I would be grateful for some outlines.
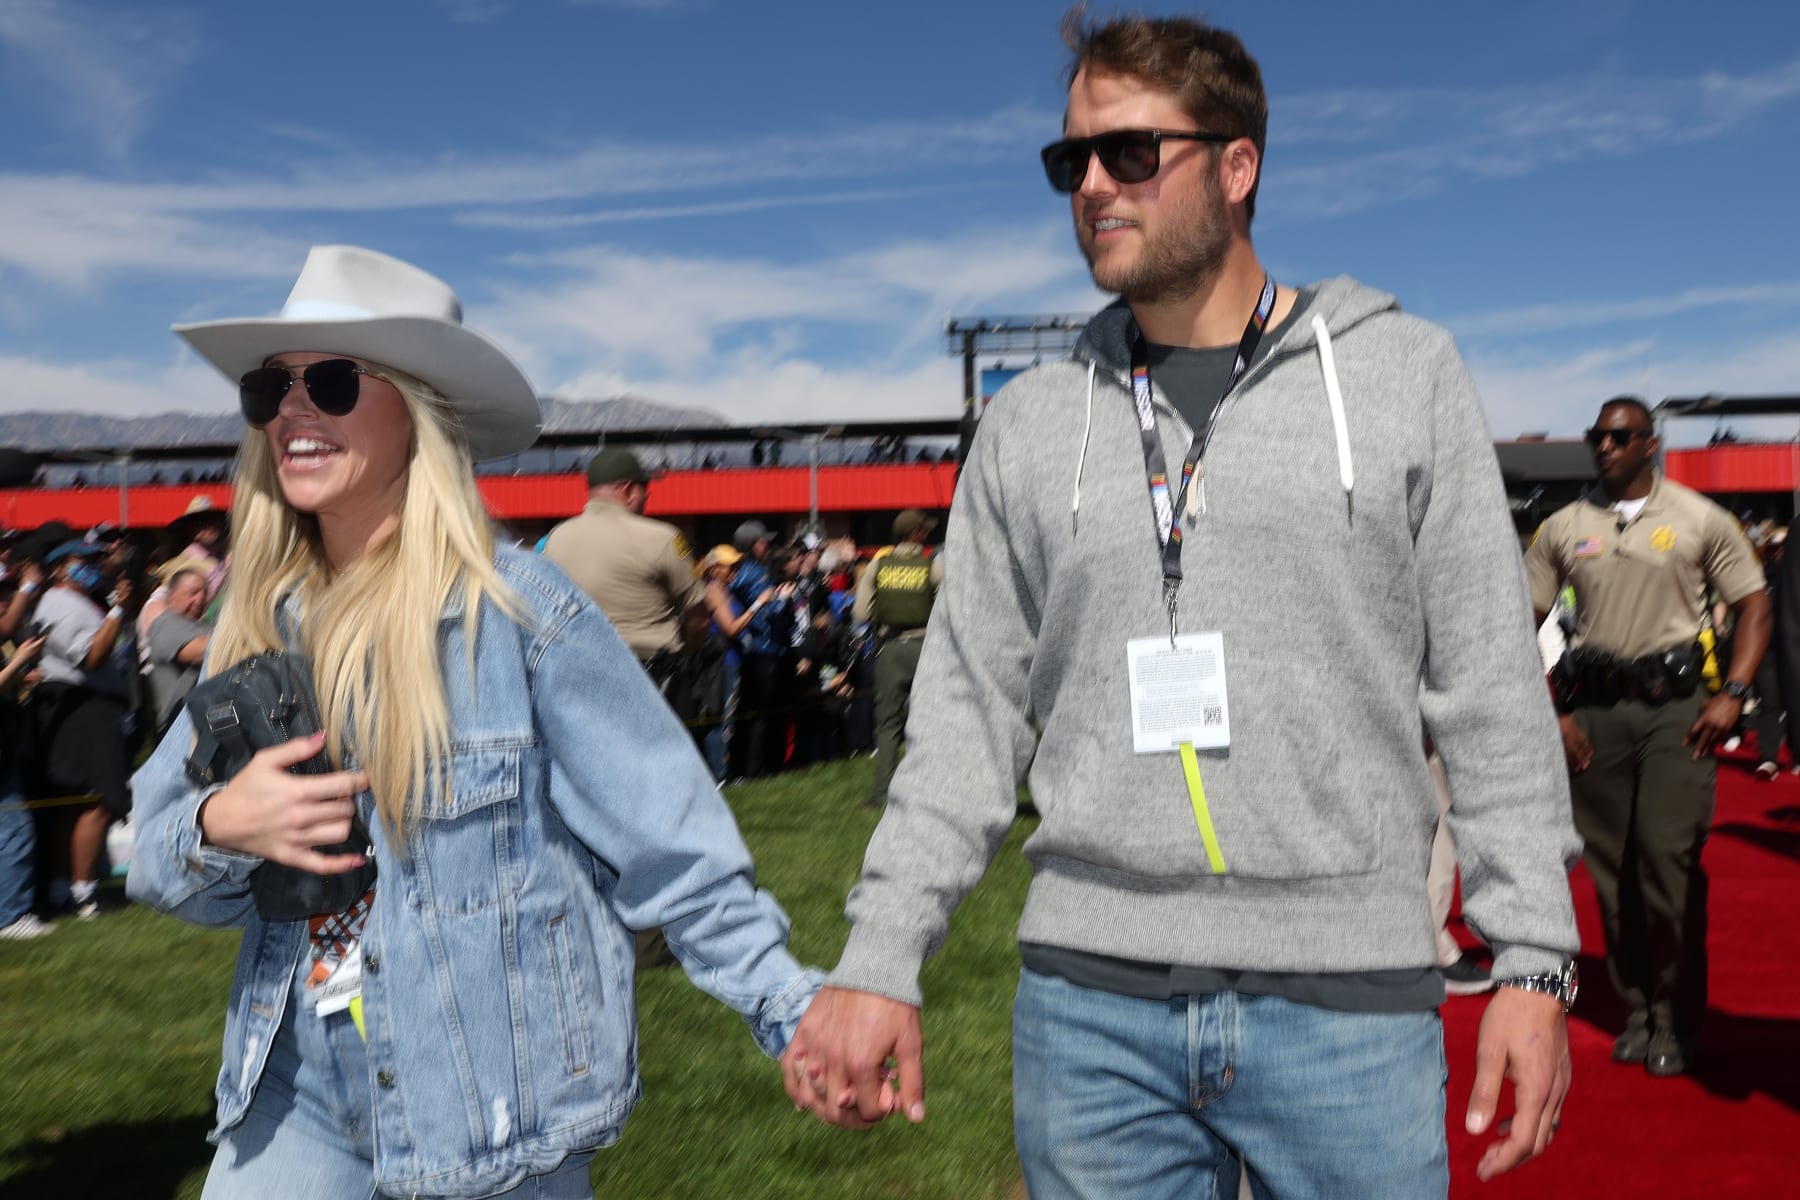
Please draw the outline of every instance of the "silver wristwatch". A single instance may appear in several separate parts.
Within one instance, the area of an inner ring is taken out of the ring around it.
[[[1500,979],[1497,986],[1511,987],[1552,996],[1560,1001],[1566,1013],[1572,1008],[1579,990],[1579,975],[1575,961],[1569,958],[1558,971]]]

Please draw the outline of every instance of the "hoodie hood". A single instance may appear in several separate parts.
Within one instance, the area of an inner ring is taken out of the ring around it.
[[[1267,358],[1271,358],[1303,348],[1316,340],[1310,327],[1312,316],[1322,318],[1330,337],[1339,335],[1371,316],[1401,309],[1398,300],[1389,293],[1362,284],[1347,276],[1340,276],[1302,287],[1312,298],[1306,314],[1308,320],[1297,325],[1283,325]],[[1130,366],[1129,331],[1132,313],[1122,297],[1092,316],[1072,352],[1076,359],[1128,377]]]
[[[1277,359],[1311,348],[1319,355],[1321,382],[1337,449],[1339,480],[1349,505],[1354,492],[1354,467],[1347,420],[1331,340],[1373,316],[1400,310],[1394,295],[1366,286],[1349,277],[1339,276],[1300,289],[1311,296],[1303,321],[1284,323],[1268,353],[1246,372],[1240,386]],[[1095,378],[1104,369],[1129,387],[1131,311],[1127,302],[1121,297],[1091,318],[1072,352],[1076,361],[1088,365],[1087,417],[1075,468],[1075,491],[1070,511],[1078,524],[1081,499],[1081,482],[1092,424]],[[1199,478],[1189,493],[1188,515],[1205,510],[1204,477]]]

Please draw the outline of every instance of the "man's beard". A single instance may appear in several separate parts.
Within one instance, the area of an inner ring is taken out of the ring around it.
[[[1100,290],[1119,295],[1131,303],[1157,303],[1187,299],[1216,277],[1225,260],[1230,245],[1230,229],[1216,175],[1207,172],[1203,192],[1186,210],[1174,209],[1165,214],[1165,224],[1156,235],[1141,234],[1142,246],[1133,264],[1100,266],[1083,224],[1079,227],[1078,240],[1089,263],[1093,280]]]

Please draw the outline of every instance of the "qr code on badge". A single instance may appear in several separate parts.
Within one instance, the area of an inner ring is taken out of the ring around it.
[[[1203,726],[1217,726],[1223,723],[1222,705],[1208,705],[1203,708]]]

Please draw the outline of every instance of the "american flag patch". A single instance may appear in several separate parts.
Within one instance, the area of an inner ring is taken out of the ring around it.
[[[1596,536],[1579,541],[1574,548],[1573,555],[1577,558],[1593,557],[1600,556],[1603,552],[1603,545],[1602,538]]]

